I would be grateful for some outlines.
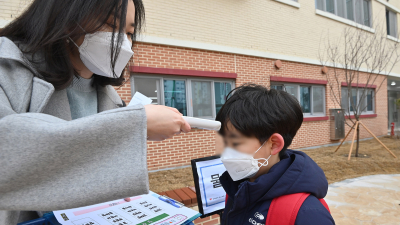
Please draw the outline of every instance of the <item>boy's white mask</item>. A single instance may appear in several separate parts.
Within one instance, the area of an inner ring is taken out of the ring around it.
[[[92,34],[86,34],[83,42],[81,46],[79,46],[74,42],[70,39],[78,48],[80,53],[80,57],[85,66],[92,72],[95,74],[107,77],[114,78],[114,74],[112,70],[111,60],[110,57],[111,43],[113,32],[108,32],[99,31]],[[120,77],[123,70],[125,68],[133,54],[131,47],[131,43],[125,34],[123,40],[119,54],[115,64],[114,71],[117,76]],[[117,37],[115,37],[115,42],[114,46],[117,46]]]
[[[253,177],[259,170],[263,166],[268,166],[268,161],[272,155],[269,156],[268,159],[262,158],[256,159],[255,160],[253,156],[263,147],[266,142],[264,142],[256,152],[252,154],[243,153],[229,147],[226,147],[221,155],[221,160],[223,163],[229,174],[234,181]],[[258,160],[264,160],[264,163],[259,162]]]

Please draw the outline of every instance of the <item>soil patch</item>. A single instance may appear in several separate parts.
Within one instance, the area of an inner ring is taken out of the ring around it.
[[[332,183],[351,178],[368,175],[383,174],[400,174],[400,139],[393,139],[389,137],[381,137],[380,140],[399,158],[394,158],[374,139],[362,141],[360,142],[359,153],[371,156],[368,158],[358,158],[352,157],[350,162],[343,155],[348,153],[350,148],[350,144],[343,144],[336,154],[334,152],[337,146],[319,148],[308,150],[304,150],[324,171],[329,183]],[[194,186],[192,171],[190,167],[188,168],[169,170],[149,173],[150,189],[155,192],[159,192],[177,189],[189,186]],[[353,148],[353,155],[355,150],[355,145]]]

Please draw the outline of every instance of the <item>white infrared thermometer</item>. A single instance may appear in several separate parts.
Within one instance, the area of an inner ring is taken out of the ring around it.
[[[211,120],[197,118],[184,116],[182,117],[190,124],[191,128],[198,129],[202,129],[218,131],[220,130],[221,124],[219,121],[215,121]],[[132,98],[128,106],[129,106],[137,104],[147,105],[152,103],[152,99],[151,99],[144,95],[139,92],[136,92]]]
[[[192,129],[201,129],[210,130],[219,131],[221,127],[221,123],[219,121],[215,121],[211,120],[197,118],[191,117],[183,116],[184,120],[185,120],[188,122]]]

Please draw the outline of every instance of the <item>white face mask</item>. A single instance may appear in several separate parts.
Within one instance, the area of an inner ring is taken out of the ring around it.
[[[110,52],[111,46],[112,32],[107,32],[99,31],[92,34],[86,34],[83,42],[81,46],[79,46],[71,40],[78,48],[80,53],[80,57],[85,66],[92,72],[98,75],[114,78],[114,74],[112,70],[111,61],[110,56],[111,56]],[[118,57],[116,61],[114,70],[115,74],[119,77],[129,61],[133,54],[131,47],[131,43],[125,34]],[[114,36],[115,42],[114,47],[117,43],[117,37]]]
[[[223,163],[229,174],[234,181],[253,177],[259,170],[263,166],[268,166],[268,161],[272,155],[269,156],[268,159],[263,158],[255,159],[253,157],[264,145],[267,142],[264,142],[256,152],[252,154],[243,153],[229,147],[226,147],[221,155],[221,160]],[[258,160],[264,160],[264,163],[259,162]]]

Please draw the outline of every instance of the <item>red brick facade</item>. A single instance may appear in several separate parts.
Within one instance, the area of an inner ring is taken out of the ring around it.
[[[213,216],[207,217],[202,219],[202,218],[197,219],[193,222],[197,225],[213,225],[220,224],[220,219],[219,215],[211,215]]]
[[[237,77],[235,80],[236,86],[249,82],[270,86],[270,77],[276,77],[319,80],[323,82],[327,82],[327,76],[321,72],[321,66],[287,61],[282,61],[282,66],[278,70],[274,65],[276,59],[272,59],[192,49],[142,43],[138,43],[135,47],[135,54],[133,58],[135,67],[148,67],[217,72],[236,73]],[[216,135],[214,131],[194,130],[189,133],[176,136],[172,139],[161,142],[148,142],[148,164],[149,170],[156,170],[187,165],[191,164],[190,159],[208,156],[215,154],[216,148]],[[336,143],[330,140],[330,126],[328,116],[315,119],[306,119],[295,138],[290,148],[294,149]],[[362,118],[363,123],[373,131],[375,135],[383,135],[387,133],[387,88],[386,84],[379,87],[385,76],[380,76],[375,83],[378,87],[375,100],[375,115],[369,118]],[[128,104],[131,97],[131,89],[129,81],[129,75],[126,75],[128,82],[117,91]],[[332,94],[327,84],[325,93],[326,111],[329,117],[329,109],[339,107],[332,99]],[[362,128],[360,138],[371,137],[368,133]],[[361,74],[361,80],[366,79],[366,74]],[[349,130],[348,125],[345,132]]]

